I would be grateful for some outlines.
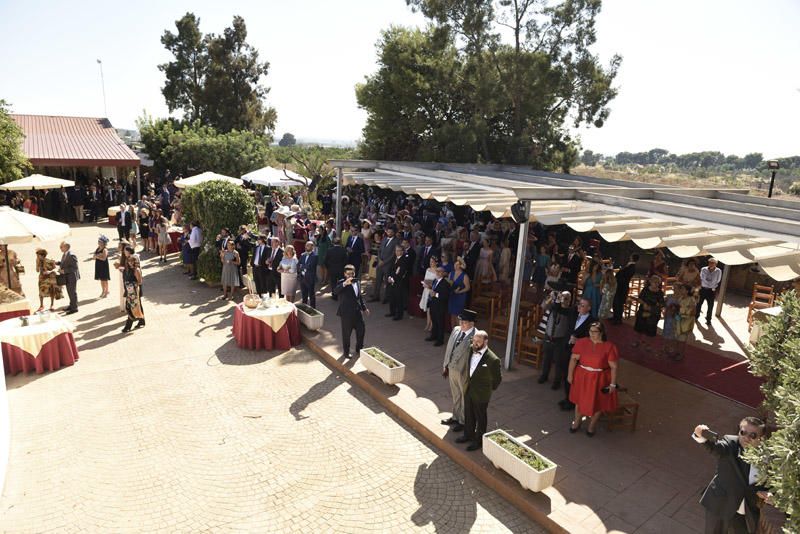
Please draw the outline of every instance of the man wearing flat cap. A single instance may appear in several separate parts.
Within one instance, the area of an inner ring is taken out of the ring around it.
[[[471,354],[472,338],[475,332],[476,311],[464,309],[459,316],[459,325],[452,330],[445,351],[442,376],[448,379],[453,403],[452,417],[441,422],[446,425],[453,425],[452,430],[458,432],[463,430],[465,421],[464,400],[464,393],[467,380],[467,363]]]

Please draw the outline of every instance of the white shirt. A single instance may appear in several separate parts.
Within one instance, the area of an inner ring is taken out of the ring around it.
[[[195,225],[191,230],[189,238],[189,242],[190,248],[199,248],[202,243],[202,234],[200,228]]]
[[[583,315],[579,315],[576,321],[575,328],[576,329],[580,327],[590,316],[588,313]]]
[[[262,253],[264,246],[265,245],[258,245],[256,248],[254,259],[254,264],[259,266],[260,262]]]
[[[488,347],[484,347],[483,349],[478,352],[473,352],[470,361],[470,365],[469,376],[471,377],[474,373],[477,367]]]
[[[465,339],[469,337],[475,331],[475,327],[473,327],[466,331],[459,330],[455,341],[458,342],[460,336],[462,338],[461,343]],[[455,342],[454,345],[455,347]]]
[[[715,268],[713,272],[707,267],[703,267],[700,272],[701,284],[702,288],[712,289],[716,289],[720,283],[722,275],[721,269]]]
[[[358,282],[354,281],[352,284],[352,287],[354,292],[357,298],[360,294],[360,291],[358,286]]]

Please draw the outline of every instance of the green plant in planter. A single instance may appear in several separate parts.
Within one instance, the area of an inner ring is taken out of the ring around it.
[[[182,206],[187,222],[199,220],[203,235],[203,243],[197,267],[199,276],[210,282],[219,282],[221,274],[221,265],[214,241],[221,228],[228,227],[235,236],[239,226],[245,224],[254,226],[256,221],[256,211],[254,199],[241,187],[222,181],[210,181],[186,188],[182,194]]]
[[[516,441],[501,433],[495,433],[488,436],[490,440],[496,443],[509,452],[539,472],[543,471],[553,466],[553,464],[545,460],[538,455],[527,448],[522,446]]]
[[[378,361],[390,368],[400,367],[398,362],[381,351],[375,348],[365,349],[365,352]]]
[[[756,447],[747,451],[745,456],[747,461],[757,466],[774,496],[773,500],[776,507],[787,514],[788,518],[784,528],[786,532],[800,532],[800,298],[795,291],[789,291],[777,301],[782,307],[781,315],[771,318],[764,326],[763,332],[750,354],[751,373],[766,380],[761,388],[765,398],[761,408],[769,415],[770,423],[777,425],[777,430]]]
[[[295,305],[296,307],[297,308],[301,310],[305,313],[311,316],[317,316],[321,315],[321,312],[310,306],[305,304],[300,303]]]

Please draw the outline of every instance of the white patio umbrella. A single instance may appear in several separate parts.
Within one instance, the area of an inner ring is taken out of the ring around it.
[[[72,187],[75,185],[74,181],[41,175],[42,174],[33,174],[33,175],[17,180],[0,185],[0,189],[11,191],[28,190],[34,189],[39,190],[54,189],[64,187]]]
[[[7,206],[0,206],[0,243],[4,247],[8,280],[11,280],[8,250],[8,244],[26,243],[34,240],[43,241],[52,241],[62,239],[68,236],[71,232],[70,227],[66,224],[15,210]]]
[[[307,184],[308,180],[300,175],[292,171],[283,169],[279,169],[268,166],[263,168],[253,171],[242,176],[243,180],[260,185],[276,187],[286,187]]]
[[[243,185],[242,180],[237,178],[227,176],[211,172],[203,172],[205,173],[181,179],[174,182],[174,185],[179,188],[184,188],[196,185],[210,181],[225,181],[239,186]]]

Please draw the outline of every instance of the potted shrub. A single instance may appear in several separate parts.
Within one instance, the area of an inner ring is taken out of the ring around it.
[[[553,484],[557,467],[556,464],[526,445],[518,441],[502,429],[484,433],[482,450],[485,456],[491,461],[495,468],[503,470],[520,483],[523,488],[536,492],[543,490]]]
[[[300,303],[295,305],[298,311],[298,316],[301,323],[310,330],[318,330],[323,326],[324,318],[324,314],[318,310],[306,304]]]
[[[376,347],[365,348],[360,350],[361,363],[366,369],[380,378],[385,383],[391,385],[395,384],[403,380],[405,371],[405,365],[385,353]]]

